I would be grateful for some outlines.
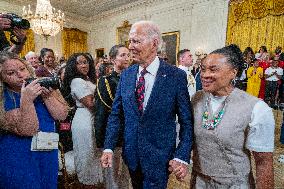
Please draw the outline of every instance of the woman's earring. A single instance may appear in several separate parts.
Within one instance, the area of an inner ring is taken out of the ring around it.
[[[235,78],[231,80],[231,83],[234,87],[236,84],[236,79]]]

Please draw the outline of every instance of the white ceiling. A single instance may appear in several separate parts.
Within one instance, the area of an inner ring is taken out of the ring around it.
[[[96,15],[105,11],[107,11],[127,4],[132,2],[139,1],[137,0],[50,0],[52,6],[57,9],[64,11],[62,12],[67,12],[82,16],[86,18],[88,18]],[[37,0],[2,0],[13,4],[18,4],[16,5],[26,6],[29,4],[31,5],[33,10],[35,9],[36,1]]]

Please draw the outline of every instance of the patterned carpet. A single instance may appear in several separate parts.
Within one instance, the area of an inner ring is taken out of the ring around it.
[[[279,142],[280,136],[280,131],[283,118],[283,112],[279,110],[274,110],[274,115],[276,123],[275,134],[275,143],[274,162],[274,169],[275,185],[275,189],[284,189],[284,164],[278,162],[278,159],[280,154],[284,154],[284,145],[283,145]],[[172,174],[170,177],[169,185],[168,183],[168,189],[189,189],[190,176],[187,177],[184,182],[178,182]],[[191,170],[191,167],[188,168]]]

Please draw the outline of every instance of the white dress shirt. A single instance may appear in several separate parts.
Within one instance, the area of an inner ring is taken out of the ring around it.
[[[276,68],[270,67],[266,69],[265,72],[266,75],[270,75],[274,73],[274,72],[278,73],[276,74],[282,76],[283,74],[283,69],[279,67]],[[266,77],[266,81],[277,81],[280,79],[275,75],[273,75],[267,78]]]
[[[144,76],[145,82],[145,91],[144,96],[143,109],[144,111],[146,107],[151,94],[156,77],[158,69],[160,65],[160,62],[158,57],[156,57],[152,63],[146,68],[147,72]],[[136,83],[137,83],[141,74],[140,74],[141,72],[144,68],[140,66],[139,65],[139,69],[137,75],[137,79]]]
[[[195,78],[191,72],[189,67],[183,66],[184,65],[179,65],[178,68],[179,68],[186,72],[187,78],[187,80],[188,84],[187,83],[188,90],[190,97],[191,98],[196,92],[196,82]]]

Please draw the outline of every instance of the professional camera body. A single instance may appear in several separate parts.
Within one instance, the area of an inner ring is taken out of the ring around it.
[[[50,88],[48,87],[50,87],[55,90],[60,88],[61,87],[61,83],[59,78],[57,77],[43,77],[45,78],[40,78],[37,83],[41,84],[39,85],[48,89]],[[26,85],[30,84],[32,81],[36,79],[37,78],[29,78],[24,81],[26,81]]]
[[[10,20],[11,20],[10,28],[3,29],[5,30],[3,31],[7,31],[11,32],[10,39],[11,42],[16,45],[20,45],[24,43],[19,41],[18,40],[15,34],[14,33],[14,28],[17,27],[19,29],[28,29],[30,28],[30,24],[28,20],[24,19],[23,19],[17,15],[12,13],[6,13],[1,15],[2,18],[6,18]]]
[[[3,18],[6,18],[11,20],[11,27],[4,30],[4,31],[8,31],[13,32],[13,29],[16,27],[20,29],[28,29],[30,28],[30,24],[28,20],[24,19],[21,19],[23,18],[15,14],[11,13],[7,13],[2,15]]]

